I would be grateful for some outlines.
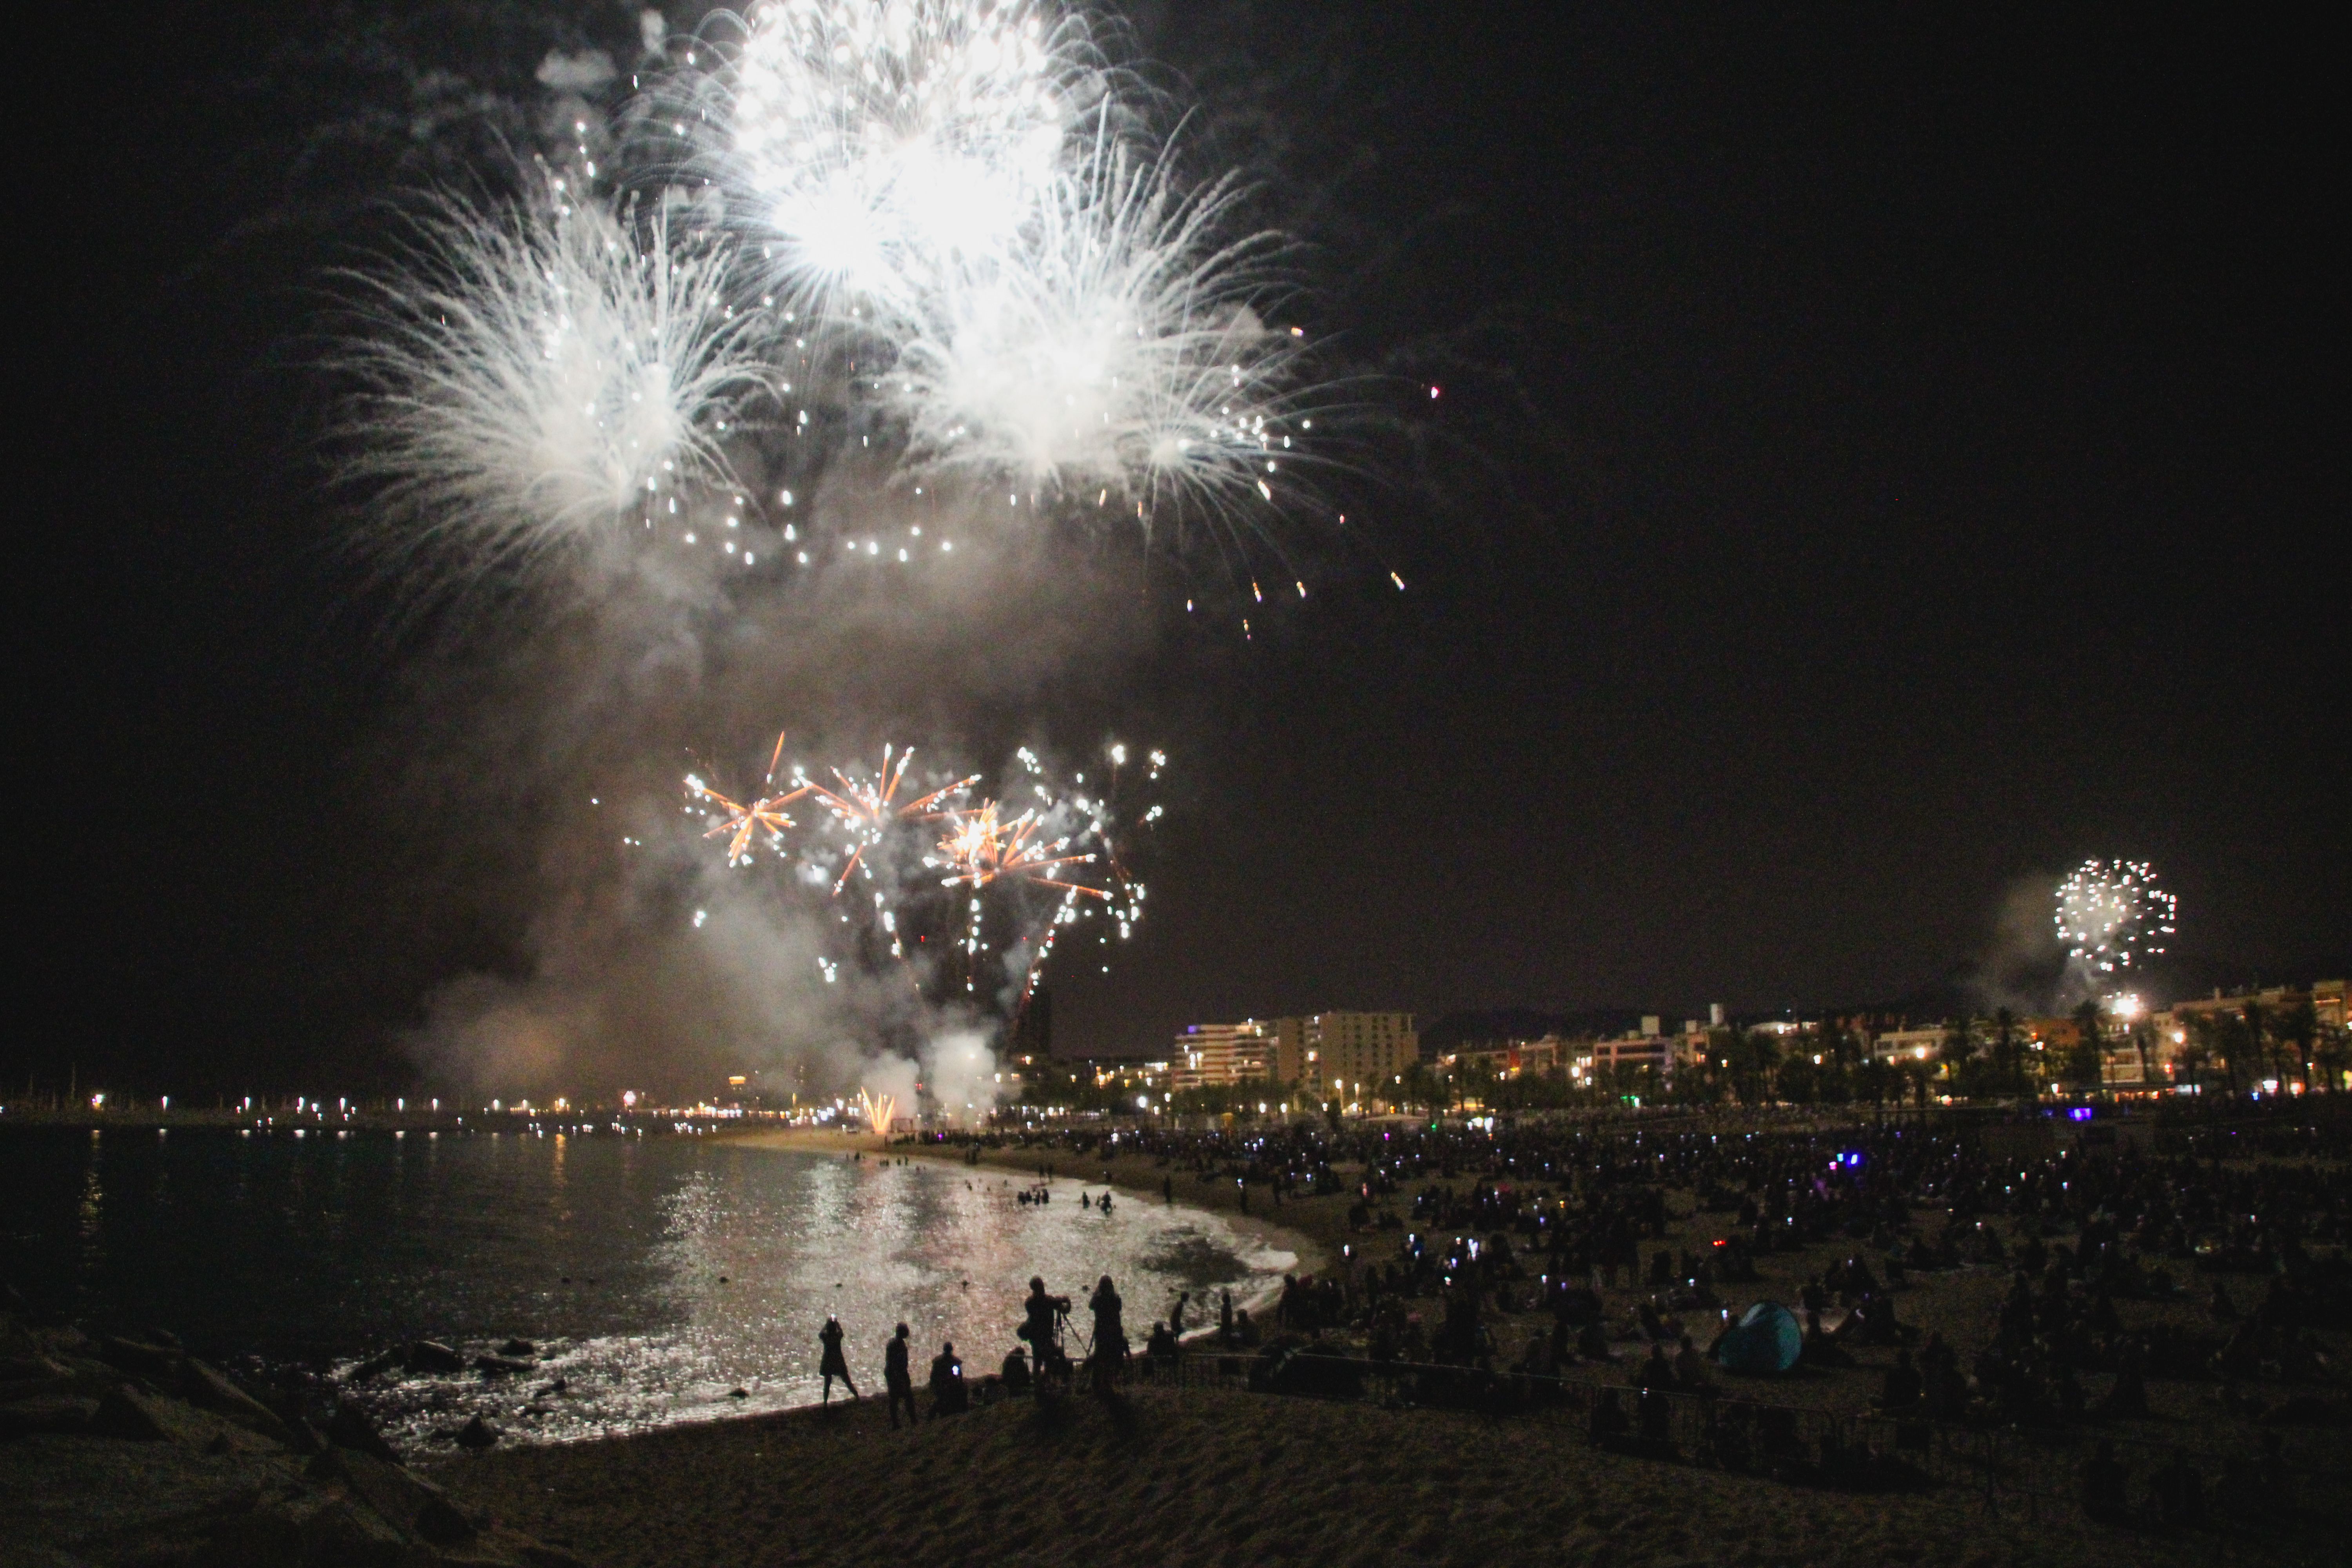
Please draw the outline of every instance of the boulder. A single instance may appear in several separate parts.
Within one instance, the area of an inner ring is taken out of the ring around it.
[[[352,1450],[395,1466],[400,1463],[400,1457],[364,1412],[345,1401],[338,1405],[323,1434],[329,1444],[337,1448]]]
[[[538,1349],[532,1342],[519,1338],[511,1338],[499,1347],[498,1354],[511,1357],[532,1357],[538,1355]]]
[[[358,1382],[371,1379],[402,1363],[402,1352],[397,1348],[385,1350],[360,1363],[352,1368],[348,1376],[349,1381]]]
[[[497,1376],[529,1373],[536,1369],[531,1362],[509,1357],[485,1354],[476,1357],[472,1364],[475,1369],[488,1375]]]
[[[110,1335],[99,1342],[98,1356],[108,1363],[164,1388],[176,1384],[182,1352],[171,1347]]]
[[[77,1380],[68,1374],[0,1380],[0,1405],[31,1399],[66,1397],[74,1394],[78,1389]]]
[[[139,1442],[167,1440],[171,1434],[161,1411],[161,1402],[131,1388],[111,1389],[99,1401],[87,1426],[91,1435]]]
[[[76,1434],[85,1431],[99,1407],[98,1400],[60,1396],[50,1396],[18,1400],[0,1405],[0,1439],[47,1434]]]
[[[471,1418],[456,1436],[456,1441],[460,1447],[478,1451],[495,1447],[501,1434],[499,1428],[478,1415]]]
[[[314,1478],[340,1479],[376,1514],[436,1546],[455,1545],[472,1539],[478,1532],[474,1523],[455,1507],[437,1486],[401,1468],[354,1449],[336,1449],[314,1461],[308,1470]]]
[[[304,1563],[344,1568],[428,1568],[435,1558],[430,1547],[412,1538],[366,1507],[349,1501],[331,1501],[313,1511],[300,1525]]]
[[[286,1421],[232,1383],[224,1373],[191,1357],[183,1363],[179,1386],[181,1396],[190,1404],[217,1415],[247,1429],[291,1447],[297,1442]]]
[[[466,1363],[461,1354],[448,1345],[436,1342],[419,1340],[411,1342],[405,1349],[402,1360],[403,1368],[410,1373],[449,1373],[464,1371]]]

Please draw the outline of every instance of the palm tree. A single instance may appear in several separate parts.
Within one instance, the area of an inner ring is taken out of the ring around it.
[[[2314,1049],[2319,1028],[2316,1008],[2312,997],[2306,995],[2273,1019],[2273,1037],[2293,1048],[2294,1060],[2298,1063],[2307,1089],[2315,1085],[2314,1067]]]

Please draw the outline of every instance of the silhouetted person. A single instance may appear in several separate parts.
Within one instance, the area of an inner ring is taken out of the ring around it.
[[[901,1322],[897,1325],[894,1336],[886,1346],[885,1375],[891,1425],[895,1429],[898,1424],[898,1408],[903,1400],[910,1426],[919,1419],[912,1390],[910,1363],[909,1330],[907,1324]]]
[[[942,1350],[931,1362],[929,1378],[933,1417],[961,1412],[967,1407],[967,1394],[961,1361],[955,1354],[951,1342],[943,1342]]]
[[[844,1383],[854,1401],[859,1398],[843,1351],[844,1331],[835,1317],[830,1316],[818,1336],[823,1348],[820,1371],[824,1381],[822,1404],[829,1404],[832,1383],[836,1376]]]
[[[1221,1299],[1219,1313],[1219,1339],[1221,1342],[1231,1343],[1234,1337],[1234,1311],[1230,1289],[1221,1290]]]
[[[1107,1392],[1114,1386],[1129,1348],[1123,1328],[1123,1303],[1115,1288],[1110,1275],[1102,1276],[1088,1303],[1093,1321],[1091,1361],[1096,1370],[1096,1385],[1098,1392]]]
[[[1894,1365],[1884,1373],[1882,1391],[1876,1402],[1880,1408],[1890,1414],[1907,1414],[1918,1408],[1924,1393],[1924,1380],[1913,1363],[1911,1352],[1906,1349],[1897,1349]]]
[[[2127,1513],[2126,1468],[2116,1458],[2113,1440],[2100,1439],[2095,1456],[2083,1466],[2082,1478],[2083,1507],[2087,1517],[2103,1524],[2121,1522]]]
[[[1032,1389],[1033,1380],[1028,1361],[1022,1349],[1016,1345],[1007,1353],[1001,1369],[1002,1384],[1008,1394],[1020,1394],[1028,1393]]]
[[[1061,1315],[1069,1311],[1069,1298],[1048,1295],[1040,1277],[1032,1277],[1030,1293],[1024,1302],[1024,1320],[1016,1336],[1027,1344],[1037,1373],[1042,1377],[1061,1359],[1056,1341],[1056,1325]]]

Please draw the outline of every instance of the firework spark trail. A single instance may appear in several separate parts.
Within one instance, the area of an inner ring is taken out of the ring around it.
[[[679,502],[730,480],[719,443],[738,408],[771,385],[751,314],[730,305],[722,250],[652,220],[642,246],[630,225],[594,200],[575,200],[564,179],[550,177],[531,198],[488,207],[444,197],[414,223],[407,241],[377,266],[343,272],[360,321],[333,361],[360,388],[345,416],[349,479],[374,484],[388,541],[405,557],[431,547],[460,578],[540,565],[555,553],[635,522],[677,514]]]
[[[893,1096],[887,1093],[873,1096],[862,1086],[857,1094],[858,1105],[872,1131],[878,1135],[887,1135],[896,1117],[896,1101]]]
[[[2142,958],[2164,953],[2164,941],[2175,932],[2178,898],[2158,887],[2155,869],[2147,862],[2092,858],[2087,860],[2057,887],[2054,920],[2058,940],[2068,949],[2068,961],[2093,974],[2109,974],[2133,967]]]

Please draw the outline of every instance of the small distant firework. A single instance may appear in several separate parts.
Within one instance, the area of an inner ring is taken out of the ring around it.
[[[2156,871],[2147,862],[2088,859],[2057,887],[2054,917],[2058,941],[2066,948],[2069,962],[2093,974],[2113,974],[2165,952],[2165,942],[2174,934],[2178,899],[2158,886]]]
[[[552,176],[530,198],[489,207],[445,197],[414,223],[407,242],[379,266],[344,273],[360,322],[336,358],[360,389],[346,416],[350,479],[374,484],[388,541],[401,552],[439,545],[440,564],[462,576],[534,565],[551,553],[617,528],[677,521],[680,507],[730,479],[719,440],[737,407],[770,383],[752,335],[754,317],[728,303],[725,254],[655,219],[640,227]]]

